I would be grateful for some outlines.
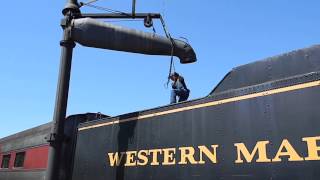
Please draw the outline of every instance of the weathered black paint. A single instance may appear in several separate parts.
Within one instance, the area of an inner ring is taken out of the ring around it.
[[[268,154],[274,156],[283,139],[289,139],[298,152],[306,156],[307,150],[305,144],[301,142],[301,137],[316,136],[320,135],[320,114],[318,110],[320,97],[319,86],[285,93],[262,97],[226,104],[162,116],[139,121],[134,121],[86,130],[79,132],[73,179],[81,180],[94,179],[98,180],[107,179],[199,179],[251,179],[319,179],[319,175],[320,161],[310,162],[295,162],[267,163],[235,164],[236,154],[234,143],[242,142],[246,144],[248,148],[252,149],[257,141],[268,140],[273,143],[268,150]],[[119,152],[135,150],[188,146],[206,145],[219,144],[220,148],[218,158],[219,164],[193,165],[156,166],[126,167],[108,167],[107,152]]]
[[[303,74],[320,71],[320,45],[316,45],[308,48],[301,49],[288,53],[283,54],[278,56],[268,58],[264,60],[255,62],[237,67],[233,69],[226,75],[220,83],[210,94],[221,92],[228,90],[240,88],[254,85],[263,83],[269,81],[273,81],[294,76],[296,75]]]
[[[75,145],[77,137],[77,128],[80,123],[83,123],[99,119],[108,117],[107,115],[96,113],[85,113],[87,114],[82,114],[72,115],[67,118],[65,122],[65,125],[64,134],[66,138],[63,144],[62,145],[62,155],[59,160],[60,166],[60,173],[63,178],[67,180],[71,179],[73,163],[74,154],[75,150]]]
[[[288,162],[286,158],[282,162],[264,163],[252,163],[234,164],[237,153],[233,143],[245,143],[251,152],[257,141],[270,140],[267,150],[267,155],[271,158],[275,155],[283,139],[288,139],[301,156],[307,157],[307,146],[301,139],[305,137],[320,136],[320,117],[319,104],[320,94],[320,86],[306,88],[249,99],[208,107],[148,118],[143,120],[137,120],[126,122],[79,131],[76,149],[73,175],[72,180],[87,180],[91,179],[100,180],[104,179],[125,180],[138,180],[189,179],[234,179],[238,180],[245,179],[257,179],[261,180],[268,179],[301,179],[316,180],[320,179],[320,161]],[[278,62],[274,62],[279,70],[283,69],[281,76],[274,76],[278,73],[268,75],[268,77],[277,77],[277,79],[259,78],[265,75],[247,72],[246,76],[251,83],[239,83],[232,88],[213,93],[208,97],[192,101],[124,115],[103,120],[82,124],[81,127],[86,127],[112,121],[125,119],[142,115],[224,99],[315,81],[320,79],[320,73],[313,71],[319,68],[320,60],[317,56],[312,59],[313,66],[303,66],[299,63],[293,64],[286,62],[296,58],[296,63],[301,56],[287,55],[288,59],[281,57]],[[176,147],[205,145],[209,146],[213,144],[219,144],[218,155],[218,164],[207,163],[203,165],[189,165],[156,166],[110,167],[107,153],[149,149],[158,149]],[[311,49],[319,55],[320,50],[317,46]],[[248,70],[253,71],[257,67],[254,62]],[[264,63],[261,68],[269,68],[268,63]],[[285,69],[296,65],[300,66],[292,69]],[[241,77],[236,77],[231,81],[238,81]],[[225,77],[226,82],[231,80]],[[223,81],[220,85],[225,86]],[[311,62],[303,59],[301,61]],[[277,61],[276,57],[273,61]]]

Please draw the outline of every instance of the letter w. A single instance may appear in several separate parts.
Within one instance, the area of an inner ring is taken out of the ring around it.
[[[123,152],[120,153],[120,157],[118,152],[115,153],[108,153],[109,158],[110,166],[119,166],[122,160],[125,153]]]
[[[272,162],[270,161],[272,160],[267,158],[266,145],[270,142],[268,141],[259,141],[261,142],[257,142],[251,154],[250,152],[249,152],[244,143],[237,143],[233,145],[237,147],[237,161],[236,159],[235,163],[241,163],[245,162],[241,159],[241,154],[242,154],[246,161],[250,163],[253,159],[256,153],[258,152],[258,159],[255,161],[258,162]]]

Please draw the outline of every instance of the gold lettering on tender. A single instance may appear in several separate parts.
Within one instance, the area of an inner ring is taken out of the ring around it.
[[[157,155],[162,153],[162,150],[160,149],[151,149],[150,151],[149,149],[149,154],[152,154],[152,161],[150,165],[159,165],[158,157],[159,156]]]
[[[181,154],[180,155],[180,162],[177,164],[187,164],[187,160],[188,161],[192,164],[197,164],[197,163],[194,158],[194,155],[195,151],[193,147],[180,147],[179,149]]]
[[[320,153],[320,146],[317,145],[317,141],[320,141],[320,136],[316,136],[318,137],[306,137],[302,139],[303,141],[307,142],[308,152],[308,157],[307,157],[304,159],[310,161],[315,160],[320,160],[319,151]]]
[[[233,145],[237,147],[237,161],[236,159],[235,163],[242,163],[244,162],[241,157],[241,153],[245,159],[248,163],[251,163],[256,153],[258,156],[258,160],[257,158],[256,162],[271,162],[271,158],[270,160],[267,156],[266,145],[269,144],[269,141],[260,141],[258,142],[257,142],[252,152],[250,153],[246,147],[244,143],[237,143]]]
[[[147,158],[148,152],[148,150],[140,150],[138,153],[138,159],[137,163],[139,166],[143,166],[147,165],[148,161],[148,156]]]
[[[198,163],[201,164],[205,164],[205,161],[203,159],[203,154],[205,154],[207,158],[208,157],[211,161],[213,163],[217,163],[216,151],[218,147],[218,145],[211,145],[211,146],[213,149],[212,153],[206,146],[198,146],[198,147],[200,151],[200,159]]]
[[[110,166],[116,166],[114,165],[119,166],[120,164],[120,163],[122,160],[125,153],[123,152],[120,153],[120,156],[118,152],[114,153],[108,153],[109,158]]]
[[[136,166],[136,162],[135,158],[137,154],[137,151],[127,151],[126,154],[126,162],[124,166]]]
[[[282,161],[280,157],[283,156],[289,156],[288,161],[303,161],[304,159],[300,156],[299,155],[287,139],[284,139],[281,144],[276,155],[275,156],[272,160],[272,162],[280,162]],[[286,151],[283,151],[284,150]]]
[[[176,152],[176,149],[174,148],[165,148],[167,149],[162,149],[163,153],[163,161],[162,165],[175,165],[176,161],[175,163],[175,158],[174,156]]]

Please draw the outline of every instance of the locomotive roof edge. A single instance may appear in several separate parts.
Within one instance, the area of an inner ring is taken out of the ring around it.
[[[49,132],[51,128],[52,124],[52,122],[49,122],[44,124],[28,129],[24,130],[8,136],[4,137],[0,139],[0,144],[5,143],[5,142],[14,140],[18,138],[27,136],[35,134],[35,133],[47,131]]]
[[[225,91],[264,83],[270,81],[287,78],[301,74],[320,71],[320,61],[318,60],[320,57],[320,44],[316,44],[305,48],[293,50],[288,52],[273,56],[235,67],[224,76],[224,77],[210,93],[209,95],[211,95]],[[250,76],[254,74],[251,78]]]
[[[193,105],[199,104],[207,101],[210,99],[220,99],[228,97],[232,94],[241,94],[241,92],[232,92],[247,88],[261,85],[267,83],[271,83],[275,81],[283,82],[290,78],[300,78],[299,75],[308,74],[318,77],[320,70],[320,43],[306,48],[299,49],[273,56],[235,67],[225,75],[223,79],[219,82],[207,96],[200,98],[174,104],[170,104],[149,109],[123,114],[116,116],[95,120],[90,122],[80,123],[79,129],[85,129],[89,126],[94,126],[101,123],[106,124],[124,120],[124,121],[136,118],[140,116],[145,116],[149,114],[157,114],[158,112],[169,111],[176,109],[183,108],[187,103]],[[259,87],[255,87],[254,89],[262,89]]]

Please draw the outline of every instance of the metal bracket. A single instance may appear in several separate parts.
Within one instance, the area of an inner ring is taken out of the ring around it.
[[[61,20],[60,25],[63,29],[67,27],[69,23],[69,18],[64,18],[62,19]]]
[[[81,13],[69,11],[69,13],[68,11],[62,20],[61,20],[60,24],[63,29],[67,28],[71,23],[73,19],[81,18]]]
[[[44,138],[48,141],[47,142],[52,146],[55,146],[57,143],[62,142],[66,139],[65,138],[64,135],[60,136],[62,135],[58,136],[58,135],[54,133],[50,133],[49,135]]]
[[[71,41],[71,34],[72,30],[71,30],[72,28],[71,26],[72,20],[76,17],[69,14],[64,18],[62,19],[61,20],[60,24],[63,29],[65,34],[64,38],[68,38],[66,39],[64,39],[60,41],[60,46],[68,47],[73,48],[74,48],[76,44],[75,43],[72,39]]]
[[[60,42],[60,46],[62,46],[74,48],[76,44],[75,43],[74,41],[70,40],[61,40]]]

